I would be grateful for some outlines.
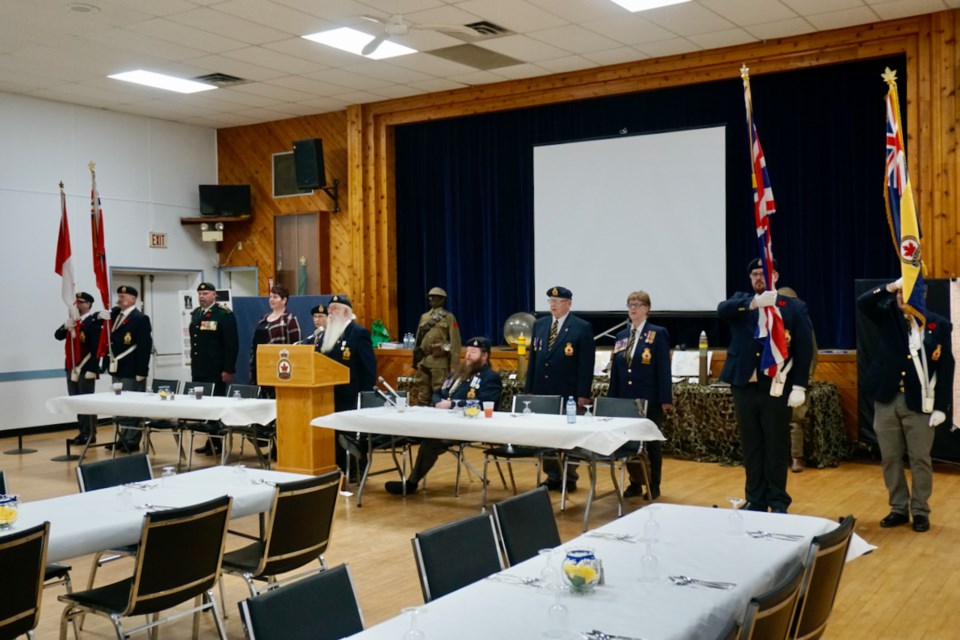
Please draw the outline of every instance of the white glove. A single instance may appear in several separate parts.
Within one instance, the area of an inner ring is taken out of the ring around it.
[[[777,295],[776,291],[769,290],[755,296],[756,307],[766,307],[774,305],[776,301]]]
[[[84,373],[84,378],[87,380],[93,380],[97,379],[97,374],[94,372],[88,371]]]
[[[69,318],[64,322],[64,327],[66,330],[70,330],[74,328],[76,324],[75,320],[71,317],[67,317]]]
[[[102,310],[97,314],[100,319],[104,320],[108,320],[111,318],[111,314],[109,310]]]
[[[138,382],[142,382],[146,380],[146,376],[135,376],[135,380]]]
[[[806,398],[805,393],[805,388],[798,385],[793,385],[787,401],[788,407],[793,408],[799,407],[804,403]]]
[[[903,279],[902,277],[886,285],[887,290],[892,293],[903,289]]]
[[[944,412],[938,410],[934,410],[930,416],[929,422],[929,426],[932,428],[936,427],[943,423],[946,419],[946,416]]]

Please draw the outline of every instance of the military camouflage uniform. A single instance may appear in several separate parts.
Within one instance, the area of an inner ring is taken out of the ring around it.
[[[455,316],[443,308],[431,309],[422,315],[419,321],[414,356],[414,365],[417,371],[417,405],[432,406],[432,394],[440,389],[442,383],[453,367],[460,363],[461,339],[458,325]]]

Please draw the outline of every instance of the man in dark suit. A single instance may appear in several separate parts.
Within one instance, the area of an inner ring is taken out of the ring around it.
[[[812,327],[805,303],[798,299],[779,296],[775,290],[768,290],[760,258],[749,262],[748,272],[753,292],[737,292],[718,306],[718,317],[730,325],[731,341],[720,379],[730,384],[740,433],[745,473],[746,510],[786,512],[791,500],[786,488],[790,454],[789,425],[793,407],[803,404],[810,374],[812,354]],[[757,338],[760,314],[772,305],[780,312],[785,330],[787,349],[786,360],[773,379],[763,371],[760,364],[763,342]],[[771,287],[775,286],[779,276],[774,262]]]
[[[913,315],[905,314],[901,279],[884,286],[865,293],[858,298],[858,307],[878,328],[882,336],[878,354],[872,361],[864,378],[865,393],[874,400],[874,429],[881,452],[884,481],[889,495],[890,513],[879,522],[881,527],[888,528],[908,523],[912,514],[914,531],[921,532],[929,530],[929,498],[932,493],[932,472],[931,453],[936,427],[945,422],[951,411],[955,363],[952,353],[951,322],[927,309],[924,325]],[[903,457],[906,452],[910,462],[912,487],[908,488],[904,471]]]
[[[627,300],[629,327],[617,334],[611,358],[610,381],[608,396],[616,398],[643,399],[647,401],[646,417],[662,427],[665,413],[672,410],[672,388],[669,334],[665,328],[649,323],[647,319],[651,303],[649,295],[644,291],[637,291],[629,294]],[[645,443],[650,462],[650,491],[652,500],[659,497],[662,466],[661,446],[659,441]],[[637,463],[630,463],[627,467],[631,482],[624,492],[625,498],[642,495],[642,473]]]
[[[95,298],[90,294],[85,292],[76,292],[74,303],[80,316],[76,319],[70,318],[55,331],[55,339],[66,340],[65,368],[69,395],[87,394],[95,392],[95,387],[100,371],[100,363],[97,354],[102,321],[91,309]],[[96,442],[96,415],[78,415],[79,434],[70,441],[72,445],[81,445]]]
[[[489,362],[491,343],[486,337],[476,337],[466,343],[464,363],[458,367],[443,380],[440,390],[434,393],[432,400],[436,408],[446,410],[451,408],[453,401],[462,401],[475,400],[480,403],[498,401],[502,390],[502,382],[499,374],[491,369]],[[436,462],[440,455],[457,442],[435,439],[423,439],[420,444],[417,458],[405,489],[402,481],[390,481],[385,484],[386,492],[395,495],[409,494],[416,492],[419,481],[424,478]]]
[[[345,411],[357,408],[359,391],[373,389],[376,379],[376,360],[373,349],[371,333],[368,329],[354,321],[355,317],[352,311],[352,304],[346,296],[334,295],[327,306],[328,316],[326,328],[323,334],[320,351],[324,355],[350,369],[350,382],[334,386],[334,399],[335,411]],[[336,457],[338,466],[344,471],[346,464],[346,452],[339,444],[340,438],[337,438]]]
[[[317,352],[321,351],[322,339],[326,326],[328,316],[327,309],[324,305],[316,305],[311,310],[311,314],[314,325],[314,332],[298,344],[310,344],[314,345]]]
[[[561,395],[564,399],[575,396],[580,407],[590,402],[595,360],[595,347],[592,328],[589,323],[571,314],[572,292],[565,287],[555,286],[547,291],[550,315],[537,320],[534,324],[525,383],[525,392],[540,395]],[[544,470],[547,474],[547,480],[543,484],[551,490],[561,490],[561,469],[556,460],[547,457],[544,461]],[[577,471],[572,468],[568,474],[568,491],[576,490]]]
[[[223,396],[234,377],[238,350],[238,338],[236,318],[231,310],[218,304],[216,288],[212,283],[204,282],[197,287],[198,306],[192,310],[189,330],[191,349],[191,381],[196,382],[214,383],[213,395]],[[216,434],[221,434],[221,426],[219,422],[210,421],[191,425],[196,430]],[[209,439],[205,445],[196,450],[197,453],[211,455],[220,453],[219,448]]]
[[[111,376],[114,384],[120,383],[123,390],[138,391],[145,391],[153,344],[150,318],[137,309],[138,290],[131,286],[123,285],[117,288],[117,306],[112,309],[111,353],[107,360],[107,369]],[[139,421],[135,418],[120,418],[119,423],[128,426],[120,428],[120,450],[130,453],[138,451],[142,433],[141,429],[133,429],[128,427],[137,425]],[[107,445],[108,450],[114,445]]]

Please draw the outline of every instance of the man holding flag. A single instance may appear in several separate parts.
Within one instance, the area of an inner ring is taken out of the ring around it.
[[[746,509],[786,513],[791,501],[786,486],[790,455],[789,425],[793,408],[803,404],[813,354],[812,327],[805,303],[798,299],[778,296],[775,289],[779,276],[776,262],[773,258],[770,218],[776,210],[764,156],[753,120],[748,71],[745,66],[742,70],[751,153],[754,196],[754,214],[760,257],[751,261],[747,269],[753,292],[736,293],[718,306],[718,316],[731,326],[731,342],[720,378],[730,384],[740,433],[743,462],[746,473],[745,491]]]
[[[79,318],[68,317],[67,321],[55,331],[55,339],[66,340],[66,351],[65,366],[67,381],[68,395],[73,395],[94,393],[96,384],[100,371],[100,359],[96,357],[96,353],[101,331],[101,321],[98,315],[91,311],[94,299],[91,294],[84,292],[77,292],[75,296],[75,307],[79,313]],[[96,415],[78,415],[79,435],[71,440],[72,445],[83,445],[96,442]]]
[[[895,72],[888,68],[883,76],[889,87],[886,99],[887,119],[886,193],[888,220],[901,267],[901,276],[895,281],[865,293],[858,299],[858,309],[879,328],[883,338],[864,378],[864,391],[874,402],[874,429],[881,452],[884,481],[888,492],[890,513],[880,521],[880,527],[889,528],[909,523],[912,515],[914,531],[921,532],[929,530],[930,499],[933,481],[931,454],[936,426],[944,423],[951,410],[955,364],[952,353],[951,322],[926,309],[921,257],[920,227],[907,170],[901,129]],[[913,485],[908,488],[903,463],[904,453],[909,457]]]

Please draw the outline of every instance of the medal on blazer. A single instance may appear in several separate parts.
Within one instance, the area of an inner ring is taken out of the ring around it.
[[[785,339],[787,347],[789,347],[791,343],[792,337],[790,331],[786,328],[784,332],[785,334]]]
[[[200,324],[200,330],[204,330],[215,331],[217,330],[217,321],[211,320],[206,321],[202,321]]]
[[[642,351],[641,358],[642,364],[649,365],[651,361],[652,356],[651,352],[649,348],[644,348],[643,353]]]
[[[79,338],[81,342],[85,342],[86,341],[86,337],[84,332],[82,331],[80,331],[79,336]]]
[[[342,343],[342,360],[349,361],[351,357],[351,353],[350,348],[345,344],[347,343]]]
[[[128,345],[132,344],[132,336],[130,332],[126,332],[124,335],[123,340],[124,345]]]
[[[574,350],[572,344],[573,343],[567,342],[565,347],[564,350],[564,354],[569,357],[569,356],[573,356],[574,352]]]
[[[939,343],[934,350],[931,355],[931,359],[935,362],[938,361],[941,356],[942,350],[941,346]]]
[[[467,393],[466,395],[467,399],[475,399],[476,395],[475,389],[471,388],[470,388]]]
[[[656,331],[651,330],[646,333],[645,341],[647,344],[651,344],[655,341]]]
[[[613,354],[615,354],[626,349],[626,346],[629,340],[625,339],[621,339],[614,344],[613,350]]]

